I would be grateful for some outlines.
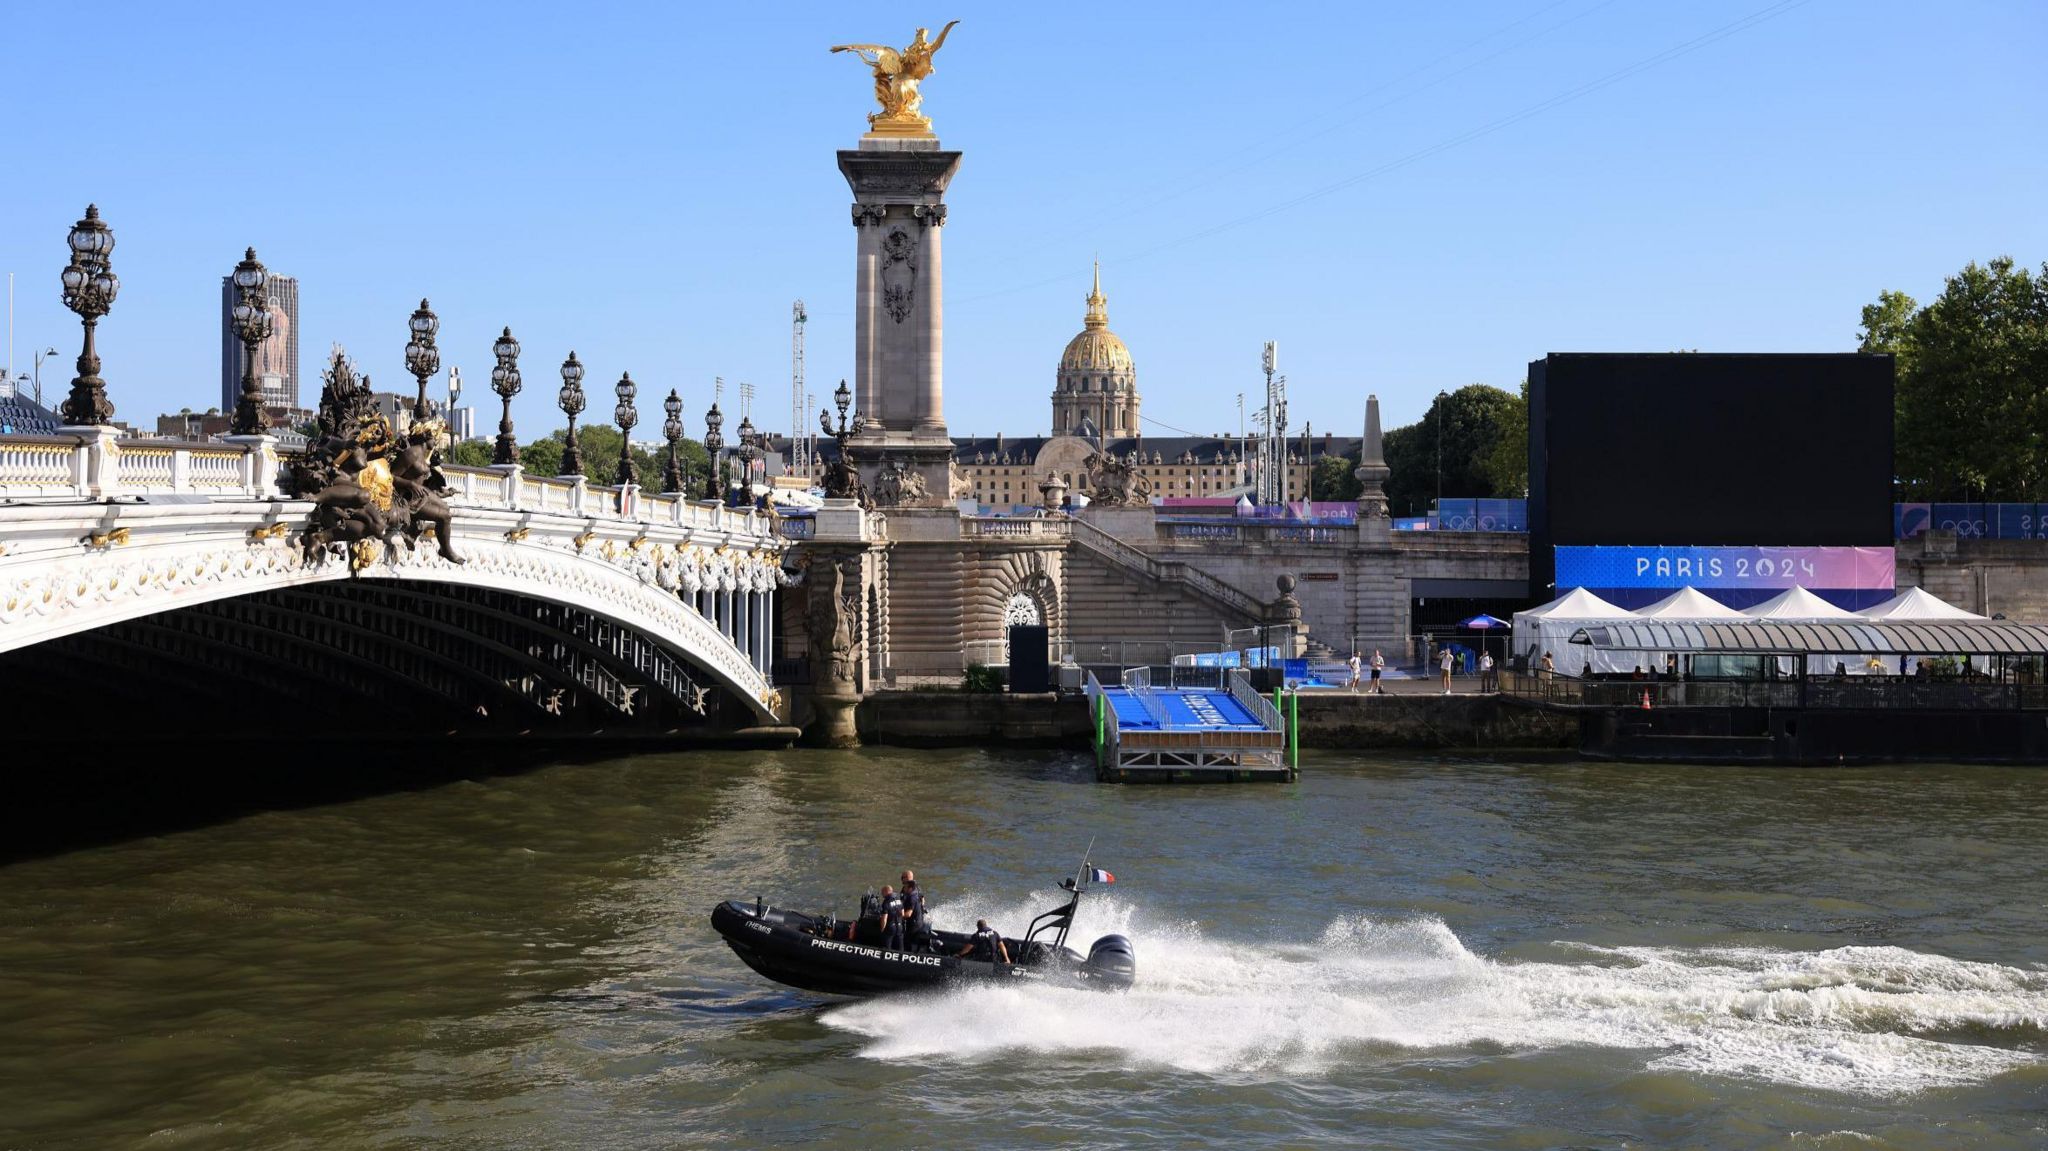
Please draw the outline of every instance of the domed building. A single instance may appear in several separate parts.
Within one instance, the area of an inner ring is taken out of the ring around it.
[[[1084,417],[1090,438],[1105,432],[1111,439],[1138,436],[1140,402],[1133,359],[1125,343],[1107,327],[1106,299],[1101,291],[1098,260],[1083,331],[1070,340],[1061,357],[1053,398],[1053,435],[1082,435]]]

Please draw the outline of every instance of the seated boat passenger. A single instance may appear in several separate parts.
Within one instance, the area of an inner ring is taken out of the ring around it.
[[[1006,965],[1011,962],[1007,948],[999,932],[990,927],[986,918],[977,919],[976,931],[971,935],[969,943],[957,954],[964,957],[972,954],[974,958],[987,960],[992,962],[998,959]]]

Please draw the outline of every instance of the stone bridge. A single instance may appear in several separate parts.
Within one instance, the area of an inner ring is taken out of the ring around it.
[[[770,514],[566,478],[526,476],[519,468],[445,469],[458,565],[423,547],[368,545],[344,557],[308,559],[294,538],[313,505],[277,495],[278,457],[267,437],[205,444],[119,440],[94,431],[0,438],[0,669],[17,716],[75,723],[81,699],[120,705],[121,722],[175,730],[256,732],[272,720],[304,732],[713,733],[785,722],[790,711],[771,681],[776,591],[795,581],[782,565],[789,547]]]

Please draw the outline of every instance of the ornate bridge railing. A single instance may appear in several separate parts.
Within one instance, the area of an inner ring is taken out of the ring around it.
[[[283,499],[276,481],[282,462],[274,438],[242,437],[220,442],[116,438],[110,435],[59,434],[0,436],[0,498],[14,502],[59,503],[137,496],[204,495],[220,499]],[[444,466],[452,506],[553,513],[605,520],[620,520],[766,536],[803,537],[775,531],[775,517],[763,512],[668,494],[651,494],[636,486],[595,485],[580,477],[549,477],[528,474],[516,466],[476,468]]]

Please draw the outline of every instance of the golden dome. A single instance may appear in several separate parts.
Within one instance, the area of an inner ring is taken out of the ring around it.
[[[1125,374],[1134,372],[1133,360],[1124,342],[1107,328],[1106,299],[1100,290],[1099,262],[1095,267],[1094,287],[1087,301],[1088,309],[1084,322],[1084,331],[1073,338],[1065,348],[1060,363],[1060,372],[1107,372]]]

